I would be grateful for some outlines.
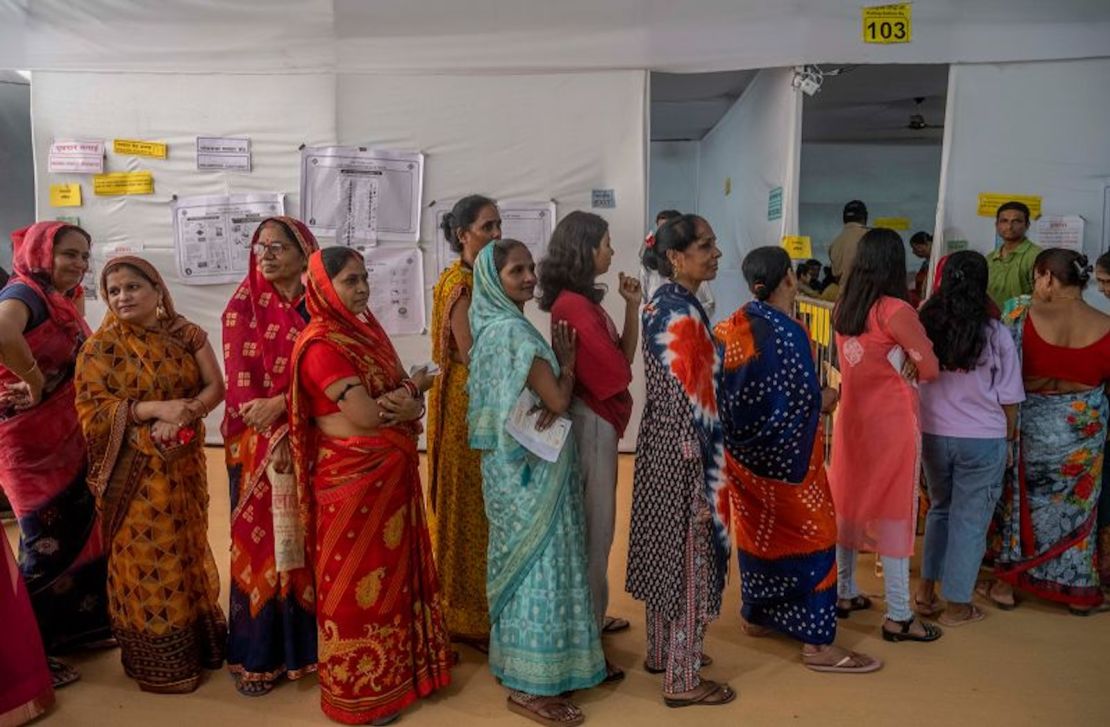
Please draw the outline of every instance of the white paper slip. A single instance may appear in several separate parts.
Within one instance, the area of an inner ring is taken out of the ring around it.
[[[251,171],[251,163],[250,138],[205,137],[199,136],[196,139],[196,161],[198,170],[216,170]]]
[[[441,373],[440,367],[433,361],[429,361],[418,365],[415,365],[410,368],[410,376],[414,376],[423,371],[427,375],[432,377],[437,376]]]
[[[56,139],[51,144],[48,156],[48,171],[52,173],[69,173],[102,174],[104,170],[105,142],[100,140]]]
[[[888,361],[895,371],[901,374],[906,358],[904,350],[899,346],[894,346],[888,351],[887,358]]]
[[[505,425],[506,431],[524,447],[537,456],[549,462],[556,462],[571,429],[572,421],[565,417],[559,417],[547,430],[539,431],[536,426],[542,410],[533,411],[539,402],[538,398],[530,389],[525,388],[516,402]]]

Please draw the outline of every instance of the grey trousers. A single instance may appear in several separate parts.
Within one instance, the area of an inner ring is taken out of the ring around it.
[[[574,398],[570,411],[579,459],[580,479],[583,487],[588,575],[593,607],[599,633],[603,627],[609,596],[607,573],[609,557],[614,535],[616,500],[618,437],[614,427],[596,414],[580,399]]]

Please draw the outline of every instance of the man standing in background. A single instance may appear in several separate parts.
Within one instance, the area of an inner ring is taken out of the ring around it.
[[[868,217],[868,212],[864,203],[859,200],[852,200],[845,205],[842,217],[844,225],[841,231],[830,244],[829,249],[833,280],[842,288],[854,262],[859,241],[869,229],[866,225]]]
[[[1009,299],[1033,292],[1033,262],[1042,249],[1026,238],[1030,220],[1030,212],[1027,206],[1021,202],[1011,201],[1000,206],[996,213],[996,232],[1003,244],[987,255],[989,273],[988,293],[1001,310]]]

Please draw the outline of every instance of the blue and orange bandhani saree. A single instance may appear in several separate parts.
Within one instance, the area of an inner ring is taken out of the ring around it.
[[[832,644],[836,629],[836,520],[824,464],[824,434],[820,416],[821,394],[809,338],[801,323],[766,303],[751,301],[713,329],[724,350],[724,371],[718,402],[724,434],[732,533],[738,548],[744,619],[753,624],[777,630],[810,645]]]

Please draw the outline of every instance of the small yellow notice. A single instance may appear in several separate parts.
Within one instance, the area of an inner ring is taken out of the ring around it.
[[[881,217],[873,220],[872,227],[881,228],[885,228],[895,230],[908,230],[910,227],[910,219],[905,217]]]
[[[135,172],[119,172],[93,175],[94,193],[99,196],[109,196],[150,194],[154,193],[153,175],[148,171],[139,171]]]
[[[1007,202],[1014,201],[1025,204],[1029,208],[1032,219],[1038,219],[1041,215],[1042,197],[1038,195],[1022,195],[991,193],[979,193],[977,215],[988,217],[995,217],[999,207]]]
[[[81,184],[77,183],[50,184],[50,205],[53,207],[78,207],[82,206]]]
[[[912,42],[911,4],[906,3],[867,7],[862,7],[862,39],[864,43],[891,44]]]
[[[115,139],[113,143],[113,153],[148,157],[162,159],[166,159],[167,155],[167,145],[164,143],[138,140],[120,139]]]
[[[792,259],[808,259],[812,257],[812,251],[811,238],[808,236],[784,236],[781,243],[783,248],[786,249]]]

